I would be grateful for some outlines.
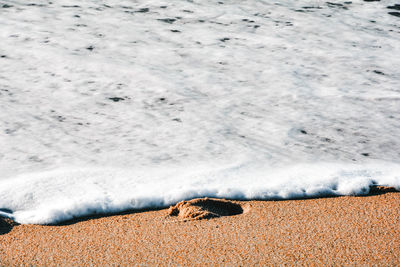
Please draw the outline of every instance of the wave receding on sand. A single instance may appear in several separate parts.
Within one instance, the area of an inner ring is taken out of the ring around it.
[[[202,197],[211,197],[244,200],[259,199],[265,200],[309,198],[313,197],[368,194],[371,186],[376,185],[390,186],[400,190],[400,166],[395,163],[381,163],[357,165],[333,163],[315,164],[301,164],[276,168],[264,166],[260,163],[252,163],[234,164],[220,167],[198,166],[187,166],[183,168],[162,167],[154,169],[70,168],[25,174],[0,181],[0,215],[10,218],[21,224],[53,224],[85,215],[114,213],[129,210],[166,207],[184,200]]]

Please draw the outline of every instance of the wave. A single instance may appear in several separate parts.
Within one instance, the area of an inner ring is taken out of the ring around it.
[[[92,168],[67,168],[35,173],[29,173],[0,181],[0,216],[9,217],[21,224],[52,224],[87,215],[112,213],[126,210],[165,207],[184,200],[200,197],[212,197],[245,200],[256,199],[268,200],[368,194],[371,185],[381,185],[394,187],[400,190],[400,164],[380,162],[375,164],[359,165],[333,163],[313,164],[300,164],[274,168],[252,163],[234,164],[220,167],[200,166],[149,168],[134,169]]]

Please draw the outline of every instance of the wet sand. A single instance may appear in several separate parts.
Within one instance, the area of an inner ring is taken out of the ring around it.
[[[72,221],[64,225],[52,226],[28,225],[11,225],[5,221],[0,221],[0,265],[38,265],[43,266],[78,265],[82,266],[93,265],[255,265],[285,264],[348,265],[400,265],[400,192],[380,192],[373,195],[358,197],[343,197],[282,201],[232,201],[242,206],[242,214],[231,216],[212,217],[203,220],[183,219],[178,216],[169,216],[167,209],[126,214]]]

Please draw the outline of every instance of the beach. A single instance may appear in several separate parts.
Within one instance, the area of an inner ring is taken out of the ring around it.
[[[41,266],[50,266],[129,265],[226,265],[230,266],[257,265],[355,265],[395,266],[400,264],[400,193],[380,190],[372,195],[277,201],[232,201],[243,206],[243,214],[200,220],[189,220],[185,221],[169,216],[167,209],[139,212],[71,221],[60,225],[19,225],[2,230],[0,237],[0,264],[6,266],[20,265]]]
[[[246,200],[278,200],[367,194],[369,186],[380,185],[400,189],[400,121],[399,104],[400,58],[392,56],[400,53],[396,11],[398,7],[394,1],[327,2],[282,0],[278,2],[251,0],[246,2],[205,0],[199,1],[178,0],[171,2],[142,0],[118,2],[84,0],[73,4],[58,2],[28,3],[23,0],[14,0],[0,5],[0,215],[22,224],[56,224],[78,217],[100,214],[113,214],[130,210],[165,208],[184,200],[207,197]]]
[[[15,266],[202,265],[357,265],[400,266],[400,195],[400,59],[399,10],[398,0],[377,1],[373,0],[322,2],[313,0],[247,1],[200,0],[50,1],[1,0],[0,8],[0,266]]]

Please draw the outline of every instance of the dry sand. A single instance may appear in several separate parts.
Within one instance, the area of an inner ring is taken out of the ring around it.
[[[0,265],[59,265],[191,265],[279,265],[283,264],[312,265],[380,265],[391,266],[400,265],[400,192],[378,192],[377,195],[358,197],[344,197],[281,201],[233,201],[241,206],[243,213],[238,215],[218,217],[218,209],[213,211],[212,219],[196,220],[179,217],[180,211],[178,207],[169,210],[173,216],[169,216],[168,209],[133,213],[99,218],[88,218],[59,226],[13,225],[0,220]],[[183,203],[180,207],[188,207],[187,203]]]

